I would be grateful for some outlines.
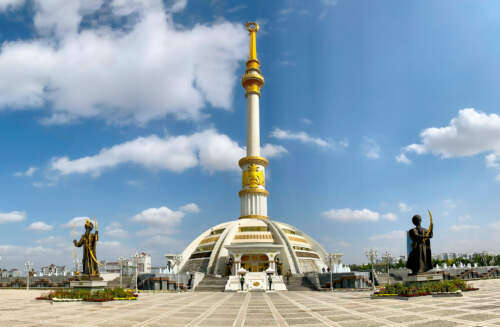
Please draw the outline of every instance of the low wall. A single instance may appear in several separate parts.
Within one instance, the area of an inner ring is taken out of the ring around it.
[[[332,278],[334,288],[367,288],[371,287],[370,272],[346,272],[342,273],[332,273],[332,277],[330,277],[330,273],[322,273],[318,274],[319,282],[322,288],[330,288],[330,278]]]

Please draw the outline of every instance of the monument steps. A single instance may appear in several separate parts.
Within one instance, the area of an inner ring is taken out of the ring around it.
[[[306,277],[304,276],[291,276],[286,284],[288,291],[310,291],[312,290],[315,291],[319,289]]]
[[[223,292],[225,289],[225,287],[229,278],[227,277],[226,277],[205,276],[195,289],[196,292]]]

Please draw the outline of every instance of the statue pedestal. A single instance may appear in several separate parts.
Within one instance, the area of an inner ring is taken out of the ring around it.
[[[441,281],[443,280],[443,276],[442,273],[438,272],[428,272],[426,273],[421,273],[414,275],[409,275],[403,278],[404,285],[419,284],[428,282]]]
[[[70,288],[87,289],[92,291],[93,290],[101,290],[107,288],[108,284],[108,282],[103,280],[103,278],[99,276],[80,276],[70,280]]]

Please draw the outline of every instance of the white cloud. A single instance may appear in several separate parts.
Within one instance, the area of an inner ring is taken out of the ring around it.
[[[123,238],[128,236],[128,232],[121,228],[121,224],[118,222],[112,222],[104,228],[104,231],[106,235],[112,237]]]
[[[400,230],[395,230],[397,231],[392,231],[384,234],[374,235],[368,238],[372,241],[383,240],[397,240],[404,239],[404,238],[406,234],[405,232]]]
[[[304,124],[308,125],[312,125],[314,123],[309,119],[305,118],[301,118],[300,121],[301,122]]]
[[[40,221],[36,222],[34,222],[31,224],[26,228],[27,230],[40,231],[51,231],[53,228],[53,226],[45,223],[46,222]]]
[[[379,213],[371,211],[367,209],[358,210],[354,210],[349,208],[345,208],[343,209],[333,209],[323,212],[322,215],[324,217],[336,221],[348,222],[365,221],[377,221],[381,215]]]
[[[467,214],[468,215],[459,216],[458,219],[459,222],[469,221],[471,218],[471,216]]]
[[[491,223],[490,226],[492,229],[496,230],[500,230],[500,221],[496,221],[498,222]]]
[[[60,236],[54,236],[52,235],[42,239],[34,241],[38,244],[42,244],[49,245],[47,244],[59,246],[61,247],[66,246],[69,244],[71,245],[71,242],[68,243],[68,240]]]
[[[276,128],[271,132],[270,136],[277,139],[284,140],[293,140],[298,141],[302,143],[308,144],[312,144],[320,147],[336,149],[349,147],[347,141],[341,141],[337,142],[325,140],[326,139],[312,137],[304,131],[293,132],[288,130],[284,130]]]
[[[352,245],[351,243],[344,241],[338,241],[338,245],[342,247],[351,247]]]
[[[495,153],[491,153],[485,157],[486,166],[490,168],[500,168],[500,155]]]
[[[5,213],[0,212],[0,224],[5,223],[15,222],[19,222],[25,219],[26,217],[26,212],[22,211],[13,211],[9,212],[5,212]]]
[[[134,180],[129,180],[128,179],[127,184],[131,186],[138,187],[142,186],[142,183],[140,181]]]
[[[17,177],[21,177],[25,176],[28,177],[32,177],[33,175],[38,169],[37,167],[29,167],[26,171],[22,172],[17,172],[13,175]]]
[[[364,136],[364,140],[362,146],[362,151],[365,157],[366,157],[370,159],[379,159],[380,157],[381,148],[375,140]]]
[[[12,255],[10,254],[27,256],[40,255],[51,254],[53,250],[51,249],[40,246],[32,247],[24,247],[12,245],[0,245],[0,254],[5,255]]]
[[[382,214],[365,208],[360,210],[356,209],[344,208],[342,209],[333,209],[323,212],[322,215],[324,217],[335,221],[348,222],[371,221],[378,221],[380,218],[384,220],[391,221],[396,221],[398,217],[393,213],[389,212],[389,213]]]
[[[173,228],[177,226],[181,221],[185,214],[184,212],[180,211],[173,211],[167,207],[163,206],[159,208],[153,208],[147,209],[136,215],[132,219],[132,221],[144,223],[150,225],[157,227],[160,227],[165,230],[168,228]]]
[[[146,246],[155,248],[166,249],[164,248],[170,249],[174,248],[177,249],[181,249],[182,247],[182,242],[176,239],[167,236],[161,235],[155,235],[151,237],[149,237],[142,243]]]
[[[412,208],[407,205],[406,203],[402,202],[401,201],[398,205],[400,211],[403,212],[409,212]]]
[[[151,169],[167,170],[175,172],[181,172],[187,169],[199,166],[210,172],[231,170],[239,171],[238,160],[245,156],[245,150],[224,134],[220,134],[214,129],[209,129],[202,132],[187,135],[159,137],[155,135],[143,137],[107,148],[103,148],[98,154],[73,160],[66,157],[52,158],[51,169],[55,170],[64,175],[77,173],[98,176],[105,169],[109,169],[125,163],[132,163]],[[269,157],[277,156],[287,151],[282,147],[273,145],[265,145],[262,152]]]
[[[321,3],[326,6],[335,6],[337,4],[338,0],[321,0]]]
[[[498,164],[497,160],[500,155],[500,116],[496,114],[487,114],[471,108],[459,110],[458,116],[451,119],[449,125],[444,127],[433,127],[423,130],[420,134],[421,144],[411,144],[405,147],[400,155],[406,157],[405,153],[414,153],[418,155],[431,153],[444,159],[449,158],[472,156],[483,153],[490,152],[485,156],[486,166],[494,168],[500,168]]]
[[[319,16],[320,21],[321,20],[325,18],[327,14],[330,7],[333,7],[337,5],[338,1],[339,0],[321,0],[321,4],[322,3],[324,7],[322,11]]]
[[[73,218],[65,224],[62,225],[62,227],[67,228],[73,228],[74,225],[76,229],[77,228],[84,227],[86,220],[91,219],[88,217],[75,217]]]
[[[111,2],[111,18],[99,20],[98,27],[81,25],[84,16],[92,16],[103,4],[104,0],[35,0],[34,21],[37,36],[33,39],[4,42],[0,52],[0,110],[33,109],[48,110],[48,116],[42,121],[47,124],[63,124],[79,119],[96,118],[119,124],[128,123],[143,124],[155,119],[171,116],[181,119],[201,119],[207,116],[202,110],[208,107],[230,110],[235,86],[238,80],[236,72],[241,62],[246,58],[247,34],[242,24],[234,24],[222,21],[209,24],[195,24],[191,29],[174,23],[171,13],[180,11],[185,7],[186,1],[175,1],[171,7],[165,8],[162,1],[115,0]],[[112,24],[126,16],[127,28],[111,28]],[[12,4],[18,1],[7,1]]]
[[[99,244],[100,247],[107,248],[116,248],[121,246],[121,243],[118,241],[100,241]]]
[[[398,154],[395,158],[397,162],[402,163],[407,165],[411,164],[411,160],[409,159],[408,158],[405,153]]]
[[[451,199],[447,199],[443,201],[443,202],[445,206],[446,207],[450,209],[455,209],[457,205],[455,201]]]
[[[392,221],[396,221],[398,217],[396,217],[398,216],[392,213],[387,213],[382,215],[381,214],[381,218],[385,220]]]
[[[198,205],[194,203],[189,203],[185,205],[181,207],[180,206],[180,211],[187,213],[198,213],[201,211]]]
[[[261,149],[261,154],[262,156],[271,158],[274,157],[278,157],[288,152],[283,146],[279,145],[269,144],[265,144]]]
[[[0,12],[4,11],[9,10],[15,9],[23,4],[25,0],[0,0]]]
[[[480,229],[480,226],[476,225],[470,225],[464,224],[462,225],[454,225],[450,226],[450,230],[455,231],[467,231],[476,230]]]

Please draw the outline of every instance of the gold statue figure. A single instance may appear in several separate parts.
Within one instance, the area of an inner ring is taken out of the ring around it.
[[[73,239],[73,242],[76,247],[83,247],[83,259],[82,257],[83,269],[82,274],[86,276],[99,276],[98,264],[100,265],[96,258],[96,249],[98,238],[97,222],[94,218],[94,225],[88,218],[85,223],[85,233],[81,237],[79,241]],[[95,232],[91,234],[91,232],[95,225]]]

